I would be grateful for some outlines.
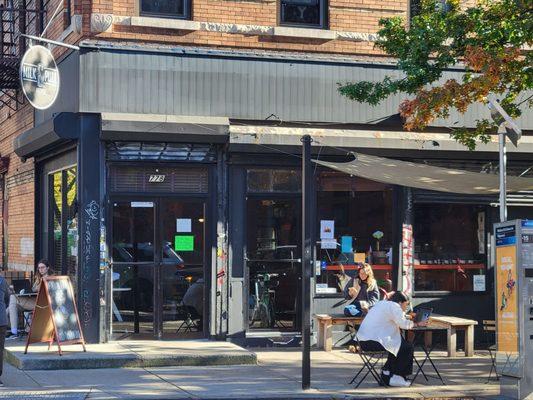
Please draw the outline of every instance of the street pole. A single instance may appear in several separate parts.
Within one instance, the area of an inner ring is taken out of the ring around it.
[[[302,240],[302,254],[301,313],[302,345],[302,389],[306,390],[310,388],[311,374],[310,351],[310,307],[312,248],[312,237],[313,233],[312,229],[314,216],[312,212],[314,202],[312,196],[314,196],[313,185],[313,174],[311,162],[311,138],[308,134],[302,137]]]
[[[505,222],[507,219],[506,184],[506,166],[507,162],[506,155],[506,132],[502,125],[498,131],[499,141],[499,182],[500,190],[499,197],[500,209],[499,207],[500,215],[500,222]]]

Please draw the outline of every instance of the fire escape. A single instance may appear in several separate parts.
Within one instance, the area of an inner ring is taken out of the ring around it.
[[[47,4],[52,0],[0,0],[0,109],[6,106],[15,112],[24,100],[21,90],[19,79],[19,68],[21,59],[27,48],[27,39],[21,35],[24,34],[39,36],[43,29]]]

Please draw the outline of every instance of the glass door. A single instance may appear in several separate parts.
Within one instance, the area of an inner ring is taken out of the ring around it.
[[[112,332],[120,334],[152,334],[154,330],[154,314],[155,310],[154,297],[154,272],[156,264],[155,250],[155,203],[151,201],[113,201],[112,206],[112,276]]]
[[[151,198],[147,200],[126,201],[128,200],[112,201],[112,302],[111,306],[112,332],[119,335],[139,334],[159,338],[171,336],[203,336],[205,316],[207,307],[204,275],[206,255],[205,238],[205,200],[199,199]]]
[[[194,200],[161,199],[160,203],[161,239],[161,264],[160,269],[161,289],[160,298],[162,314],[162,333],[165,337],[177,335],[182,336],[202,336],[207,306],[205,292],[204,270],[205,266],[205,203],[203,199]]]
[[[248,305],[248,325],[250,329],[263,329],[267,330],[276,329],[288,331],[300,331],[300,325],[301,259],[301,201],[298,197],[286,198],[259,198],[247,197],[247,267],[249,294]]]

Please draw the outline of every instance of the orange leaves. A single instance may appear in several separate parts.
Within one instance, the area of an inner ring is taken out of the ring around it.
[[[426,128],[434,119],[447,117],[451,108],[455,108],[462,113],[466,112],[468,107],[475,102],[484,102],[487,95],[492,92],[497,93],[504,93],[508,88],[509,83],[521,76],[516,69],[521,67],[522,56],[519,48],[509,47],[495,54],[477,46],[466,46],[464,60],[469,69],[475,72],[473,76],[467,75],[461,83],[452,78],[439,86],[427,89],[423,88],[418,90],[414,98],[403,101],[399,108],[400,115],[405,119],[404,127],[409,130],[420,130]]]

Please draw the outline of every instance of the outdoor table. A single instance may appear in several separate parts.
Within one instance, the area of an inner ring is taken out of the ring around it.
[[[364,317],[347,317],[343,315],[315,314],[318,324],[318,341],[317,346],[327,352],[332,351],[333,344],[332,339],[332,326],[340,324],[352,323],[355,325],[360,325]]]
[[[426,346],[429,347],[432,340],[432,333],[439,326],[438,330],[447,330],[447,347],[448,357],[455,357],[457,353],[456,346],[457,346],[456,337],[457,330],[465,330],[465,341],[464,345],[466,358],[474,356],[474,326],[477,325],[477,321],[449,316],[445,316],[433,314],[430,323],[435,329],[429,329],[424,332]],[[315,314],[318,326],[318,340],[317,347],[326,351],[332,351],[333,346],[332,337],[332,325],[351,323],[355,325],[360,325],[364,317],[347,317],[342,314]]]
[[[423,376],[428,382],[428,375],[423,370],[424,365],[429,361],[433,369],[437,375],[437,378],[445,385],[444,381],[431,357],[431,353],[433,350],[434,346],[431,341],[428,343],[426,334],[438,330],[447,330],[447,327],[438,323],[434,323],[430,320],[429,324],[424,327],[415,327],[405,332],[408,333],[413,333],[412,343],[415,349],[419,346],[423,351],[425,356],[421,363],[413,354],[413,359],[418,368],[412,380],[413,383],[421,372]]]
[[[477,321],[457,317],[437,315],[433,314],[431,318],[432,323],[442,325],[447,328],[447,343],[448,357],[456,357],[456,332],[459,330],[465,330],[465,339],[464,348],[466,357],[472,357],[474,354],[474,326],[478,324]]]

